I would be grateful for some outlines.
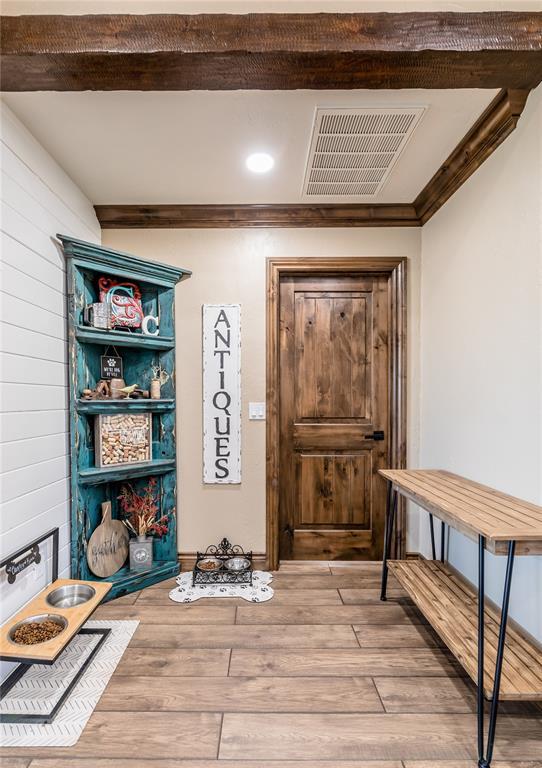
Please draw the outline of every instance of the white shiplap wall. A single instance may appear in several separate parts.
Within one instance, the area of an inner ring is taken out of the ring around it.
[[[53,527],[60,526],[60,575],[69,576],[69,483],[65,263],[54,237],[59,232],[100,243],[100,229],[91,204],[73,182],[5,105],[0,103],[2,128],[1,143],[0,381],[0,554],[2,558]],[[0,597],[3,621],[42,588],[50,576],[50,562],[27,570],[13,585],[8,585],[4,573],[0,574]],[[12,665],[4,664],[1,670],[3,678]]]

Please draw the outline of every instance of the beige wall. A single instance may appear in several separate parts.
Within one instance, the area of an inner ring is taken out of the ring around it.
[[[542,503],[542,86],[532,93],[515,132],[508,139],[422,230],[422,377],[420,459],[423,467],[441,466],[536,503]],[[542,557],[521,557],[516,561],[510,613],[542,641]],[[449,558],[471,581],[476,581],[476,546],[459,534],[452,536]],[[505,558],[487,556],[487,585],[491,598],[501,600]],[[423,551],[429,555],[428,524],[422,514],[420,536]]]
[[[248,421],[248,401],[265,401],[265,267],[268,256],[407,256],[409,261],[409,412],[410,439],[408,449],[411,463],[417,463],[419,305],[419,267],[420,229],[359,229],[107,230],[102,233],[104,245],[191,269],[194,277],[177,288],[176,322],[177,331],[178,442],[179,460],[179,549],[183,552],[195,551],[226,535],[233,541],[257,552],[265,552],[265,422]],[[238,486],[203,486],[202,481],[202,414],[201,311],[202,303],[241,303],[242,313],[242,484]],[[408,549],[417,549],[416,540],[408,542]],[[417,525],[410,528],[417,535]]]

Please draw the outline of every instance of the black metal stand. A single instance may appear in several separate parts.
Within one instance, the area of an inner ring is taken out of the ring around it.
[[[488,726],[487,745],[484,750],[484,645],[485,633],[484,610],[484,578],[485,540],[484,536],[479,536],[478,557],[479,561],[478,598],[478,691],[477,695],[478,739],[478,768],[489,768],[492,759],[499,702],[500,685],[507,625],[510,594],[515,553],[515,541],[509,541],[506,571],[504,585],[495,670]]]
[[[0,723],[9,724],[51,724],[60,710],[110,633],[111,628],[81,628],[77,634],[95,635],[102,636],[96,644],[53,708],[51,712],[44,714],[5,714],[0,712]],[[52,541],[52,583],[58,579],[59,557],[59,528],[57,527],[44,534],[0,562],[0,570],[4,568],[8,576],[8,583],[13,584],[20,573],[34,563],[40,563],[41,559],[40,544],[51,537]],[[35,663],[41,666],[51,666],[55,661],[47,663],[42,662],[24,661],[10,657],[6,657],[1,660],[16,661],[19,665],[6,679],[0,686],[0,703],[17,683]]]
[[[0,723],[5,724],[48,724],[52,723],[60,710],[111,632],[111,628],[83,628],[76,634],[95,635],[102,636],[66,688],[50,713],[40,714],[0,713]],[[0,689],[0,702],[4,699],[17,682],[26,674],[33,664],[26,664],[19,667],[5,680]]]
[[[216,584],[235,585],[252,585],[253,579],[253,552],[246,552],[238,545],[232,545],[227,538],[223,538],[219,544],[208,546],[205,552],[197,552],[192,578],[192,586],[207,586]],[[247,561],[248,565],[240,570],[228,570],[227,561],[233,558],[242,558]],[[200,570],[200,562],[210,558],[216,560],[219,565],[215,570]]]

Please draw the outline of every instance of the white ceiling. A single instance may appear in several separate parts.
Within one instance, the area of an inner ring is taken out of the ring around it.
[[[300,13],[335,12],[339,13],[368,12],[415,12],[426,11],[475,12],[508,10],[515,11],[541,10],[541,0],[457,0],[453,2],[445,0],[2,0],[2,12],[6,15],[33,14],[151,13],[230,13],[269,12]]]
[[[493,98],[497,91],[473,90],[444,91],[414,90],[388,91],[277,91],[189,92],[89,92],[67,93],[49,92],[4,94],[6,103],[95,204],[120,203],[295,203],[303,201],[302,188],[316,107],[428,107],[379,195],[370,199],[377,203],[412,201]],[[276,160],[274,169],[267,175],[254,175],[244,168],[246,155],[259,151],[269,152]],[[353,198],[311,198],[314,202],[357,201]]]

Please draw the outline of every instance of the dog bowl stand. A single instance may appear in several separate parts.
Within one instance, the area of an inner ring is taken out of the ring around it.
[[[88,628],[82,627],[112,587],[111,583],[63,579],[58,579],[58,543],[59,529],[55,528],[0,562],[0,570],[5,568],[10,584],[14,583],[17,575],[32,564],[41,562],[40,544],[51,537],[53,545],[52,564],[52,582],[0,628],[0,660],[19,663],[19,665],[0,687],[0,703],[16,684],[34,664],[50,666],[54,663],[76,635],[98,635],[99,639],[50,712],[41,714],[0,713],[0,722],[8,724],[48,724],[52,722],[111,632],[110,628]],[[58,614],[67,621],[67,626],[59,635],[44,642],[31,645],[19,645],[10,640],[10,632],[16,624],[38,614]],[[84,584],[92,587],[95,593],[87,602],[68,608],[60,608],[47,603],[47,596],[57,588],[72,584]]]

